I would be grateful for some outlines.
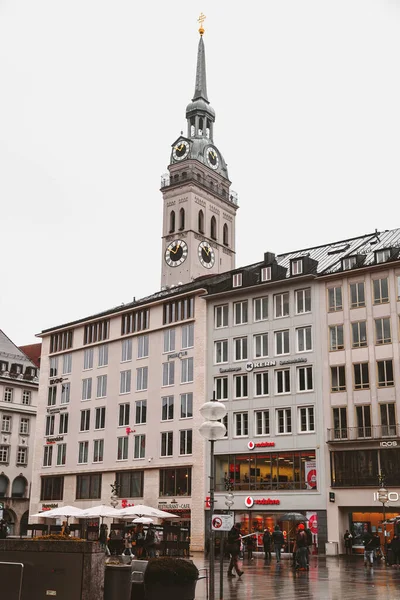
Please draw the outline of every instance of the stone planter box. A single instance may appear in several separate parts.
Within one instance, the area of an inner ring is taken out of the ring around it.
[[[8,539],[0,541],[0,562],[11,562],[22,563],[24,567],[22,594],[22,600],[41,600],[51,596],[57,600],[99,600],[103,598],[104,586],[104,565],[105,557],[104,552],[97,542],[58,541],[49,540]]]

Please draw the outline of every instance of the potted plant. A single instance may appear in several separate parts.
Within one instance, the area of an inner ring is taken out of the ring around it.
[[[144,575],[144,580],[146,595],[146,600],[173,600],[194,600],[196,584],[199,574],[197,567],[192,562],[180,558],[164,557],[149,559]]]

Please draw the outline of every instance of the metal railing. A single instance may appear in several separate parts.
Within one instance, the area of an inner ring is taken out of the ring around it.
[[[219,186],[210,181],[205,178],[190,172],[184,172],[179,174],[181,175],[175,174],[172,178],[169,173],[161,176],[161,189],[169,187],[173,187],[176,185],[180,185],[187,182],[194,182],[203,188],[210,191],[226,201],[238,206],[238,195],[235,191],[231,190],[227,193],[226,189]]]
[[[343,442],[357,440],[361,441],[374,439],[372,440],[400,437],[400,424],[396,424],[392,425],[382,425],[357,427],[337,428],[330,428],[327,430],[328,442]]]

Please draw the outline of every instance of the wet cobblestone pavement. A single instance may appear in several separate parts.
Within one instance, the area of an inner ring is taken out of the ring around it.
[[[227,579],[227,562],[224,563],[224,600],[268,600],[269,598],[291,600],[384,600],[400,600],[400,570],[380,564],[364,568],[362,557],[352,557],[348,559],[341,557],[311,557],[310,570],[306,572],[296,572],[291,568],[289,560],[283,560],[278,566],[274,560],[269,564],[265,564],[263,558],[257,557],[250,561],[246,559],[241,562],[245,574],[240,578]],[[196,600],[206,600],[206,590],[205,579],[197,583]],[[220,596],[219,561],[216,562],[215,599],[219,600]],[[208,562],[197,556],[193,558],[197,568],[208,567]]]

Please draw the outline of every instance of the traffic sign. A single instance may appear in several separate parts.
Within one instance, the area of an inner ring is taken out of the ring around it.
[[[216,514],[212,516],[212,529],[216,531],[229,531],[233,527],[234,521],[234,516],[231,514]]]

